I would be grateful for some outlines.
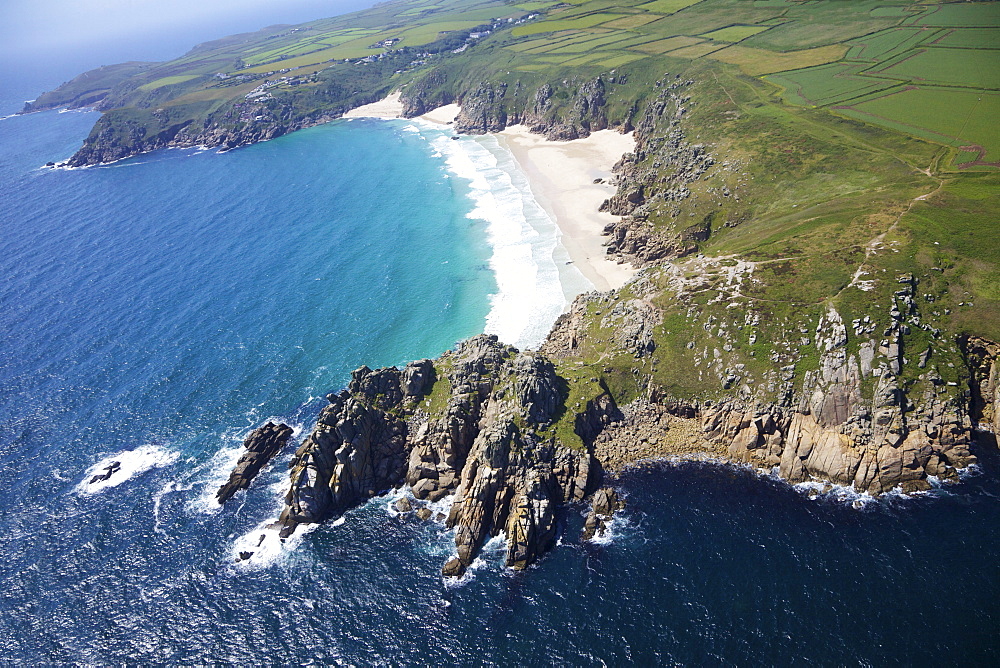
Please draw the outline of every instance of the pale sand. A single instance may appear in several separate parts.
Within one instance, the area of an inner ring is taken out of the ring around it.
[[[396,92],[379,101],[358,107],[343,114],[343,118],[383,118],[390,119],[401,118],[403,108],[400,100],[401,92]]]
[[[430,111],[419,117],[420,118],[427,121],[440,124],[448,124],[454,121],[460,111],[460,107],[456,104],[449,104]]]
[[[597,211],[603,201],[615,193],[615,188],[607,184],[613,166],[624,153],[634,150],[635,142],[631,135],[624,135],[611,130],[598,131],[585,138],[569,141],[550,141],[539,135],[530,133],[525,126],[512,126],[499,133],[501,140],[510,150],[528,177],[532,192],[538,202],[554,219],[562,234],[562,242],[575,266],[599,290],[615,289],[625,284],[637,271],[630,265],[617,263],[607,257],[603,228],[618,217]],[[594,184],[596,178],[602,178],[606,183]]]
[[[555,221],[562,234],[561,240],[573,263],[598,290],[615,289],[625,284],[637,271],[628,264],[620,264],[608,259],[604,245],[603,228],[618,217],[598,211],[601,203],[615,193],[615,188],[607,184],[611,174],[611,168],[624,153],[634,150],[635,142],[631,135],[625,135],[609,130],[597,131],[586,138],[569,141],[550,141],[539,135],[530,133],[525,126],[512,126],[497,134],[500,140],[510,151],[528,178],[531,190],[537,201]],[[380,101],[354,109],[344,114],[345,118],[401,118],[403,108],[397,91]],[[455,103],[431,110],[418,118],[434,123],[447,124],[454,120],[461,108]],[[605,183],[595,184],[594,179],[603,179]]]
[[[369,118],[392,119],[402,119],[403,106],[401,102],[401,92],[394,92],[382,100],[355,108],[343,114],[343,118]],[[450,104],[432,110],[417,118],[439,124],[450,124],[458,114],[460,107],[456,104]]]

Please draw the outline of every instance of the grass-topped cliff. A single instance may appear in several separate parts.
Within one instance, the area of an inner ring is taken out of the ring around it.
[[[496,116],[515,120],[536,110],[533,119],[550,125],[560,121],[585,132],[589,128],[593,91],[581,106],[580,86],[605,74],[601,118],[616,127],[636,122],[651,86],[665,72],[680,72],[691,64],[736,71],[769,82],[785,103],[804,108],[825,108],[841,116],[903,131],[953,148],[946,162],[970,167],[997,162],[997,136],[993,122],[998,106],[997,53],[1000,13],[994,3],[931,3],[908,0],[812,0],[678,0],[503,3],[496,0],[463,0],[445,3],[416,0],[389,3],[361,12],[294,26],[279,26],[201,44],[180,59],[163,63],[131,63],[88,72],[27,106],[26,110],[97,104],[106,114],[74,162],[81,164],[110,160],[166,145],[200,142],[218,146],[237,146],[327,119],[396,88],[412,89],[411,98],[428,105],[470,97],[484,84],[505,88]]]
[[[615,167],[618,191],[604,206],[622,219],[607,228],[609,252],[646,269],[617,292],[583,295],[561,319],[539,353],[522,354],[481,336],[440,357],[398,370],[358,370],[349,390],[332,397],[315,431],[296,453],[284,526],[321,520],[389,485],[408,482],[420,500],[458,494],[447,522],[457,529],[458,555],[448,572],[462,572],[489,533],[508,532],[510,564],[527,565],[554,538],[554,508],[596,489],[602,471],[648,456],[713,456],[775,472],[791,481],[827,480],[874,493],[928,488],[976,461],[976,448],[994,449],[1000,409],[1000,251],[992,229],[1000,211],[1000,139],[994,123],[1000,99],[1000,3],[920,3],[910,0],[653,0],[649,2],[418,2],[392,2],[357,14],[207,42],[169,64],[133,63],[82,75],[27,108],[97,104],[104,114],[71,164],[94,164],[166,146],[206,145],[233,148],[338,117],[346,110],[399,90],[410,116],[453,101],[462,106],[454,127],[460,132],[487,132],[520,122],[551,138],[569,139],[608,127],[635,132],[638,146]]]

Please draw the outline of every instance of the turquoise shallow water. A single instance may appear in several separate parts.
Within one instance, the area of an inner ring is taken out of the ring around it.
[[[341,662],[354,664],[697,665],[995,665],[1000,655],[1000,530],[1000,488],[994,461],[959,485],[925,498],[893,498],[858,509],[832,496],[811,500],[784,484],[715,465],[663,466],[630,473],[617,482],[630,503],[610,542],[580,543],[580,509],[565,513],[561,545],[526,574],[503,569],[500,544],[491,544],[468,580],[449,587],[437,573],[451,550],[451,538],[440,525],[395,516],[385,496],[301,537],[296,546],[258,569],[237,569],[232,560],[234,547],[277,512],[289,451],[251,489],[220,512],[210,503],[247,430],[272,417],[308,430],[326,392],[341,388],[355,366],[391,364],[438,354],[458,339],[484,329],[497,285],[489,237],[494,211],[482,184],[458,177],[429,135],[402,124],[365,121],[332,124],[229,153],[167,151],[99,169],[48,172],[38,165],[70,155],[94,122],[93,113],[48,113],[0,121],[0,502],[0,658],[9,662]],[[87,494],[81,485],[92,465],[117,457],[135,474],[119,485]]]

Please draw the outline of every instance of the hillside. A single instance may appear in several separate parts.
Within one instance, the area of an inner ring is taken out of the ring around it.
[[[712,457],[771,471],[792,482],[834,483],[873,493],[926,490],[995,451],[1000,417],[1000,257],[992,226],[1000,209],[1000,140],[994,123],[1000,98],[1000,4],[907,1],[659,0],[639,3],[441,2],[394,2],[352,15],[213,41],[168,64],[132,64],[73,81],[28,107],[97,104],[104,114],[70,165],[96,164],[167,146],[204,145],[233,148],[335,118],[346,110],[400,89],[409,116],[455,101],[463,108],[454,126],[460,132],[488,132],[521,122],[553,139],[570,139],[607,127],[636,132],[637,148],[616,166],[618,192],[604,206],[622,219],[608,228],[609,252],[646,270],[617,292],[584,294],[561,319],[539,353],[521,353],[481,337],[403,371],[359,369],[349,389],[335,396],[295,458],[283,529],[320,520],[405,479],[422,500],[456,492],[448,524],[457,527],[459,557],[448,573],[460,574],[488,535],[506,531],[511,565],[525,566],[552,542],[555,508],[594,492],[607,472],[648,456]]]

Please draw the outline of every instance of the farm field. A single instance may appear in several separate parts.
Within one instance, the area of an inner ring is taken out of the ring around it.
[[[197,78],[197,75],[175,75],[161,78],[140,86],[140,90],[154,90],[154,89],[170,85],[184,83],[193,79]]]
[[[912,50],[903,58],[883,69],[872,73],[877,76],[908,81],[922,81],[973,88],[990,89],[1000,89],[1000,52],[991,50],[944,48],[931,48],[919,50]]]
[[[1000,128],[995,121],[1000,115],[1000,93],[946,88],[909,88],[879,96],[849,106],[835,107],[838,113],[867,122],[888,127],[957,148],[965,146],[980,147],[964,153],[983,151],[978,161],[989,164],[979,166],[1000,167]],[[965,155],[955,161],[959,164],[976,162]]]
[[[942,36],[934,40],[930,45],[962,48],[991,49],[1000,49],[1000,28],[967,28],[956,30],[950,30]]]
[[[753,36],[768,29],[768,26],[732,26],[722,29],[713,31],[702,36],[711,40],[726,42],[738,42]]]
[[[362,13],[220,40],[198,46],[181,59],[148,67],[133,87],[135,104],[170,104],[172,100],[223,100],[286,75],[305,86],[304,76],[318,77],[335,64],[370,62],[389,55],[401,61],[394,75],[401,85],[426,66],[426,57],[459,58],[485,73],[503,64],[507,71],[546,74],[555,77],[592,77],[618,67],[647,78],[703,60],[735,67],[744,75],[763,78],[787,104],[820,108],[943,144],[953,149],[947,164],[959,169],[993,169],[1000,146],[988,120],[1000,88],[1000,2],[919,2],[915,0],[854,0],[850,2],[785,0],[530,0],[510,5],[499,0],[399,1],[376,6]],[[965,120],[955,123],[955,113],[939,113],[953,108]]]
[[[867,64],[844,62],[830,64],[766,76],[767,80],[784,88],[784,98],[790,103],[805,106],[818,106],[838,104],[865,94],[897,86],[899,82],[887,81],[860,76],[861,72],[867,68]]]

